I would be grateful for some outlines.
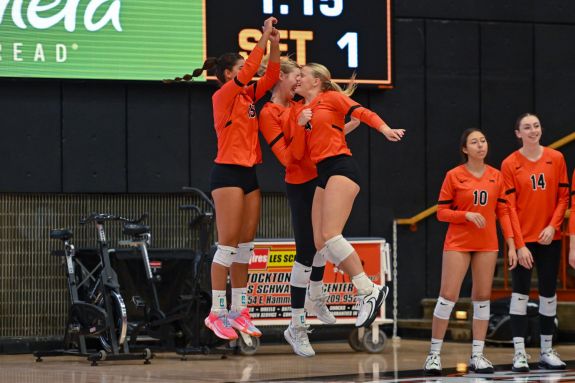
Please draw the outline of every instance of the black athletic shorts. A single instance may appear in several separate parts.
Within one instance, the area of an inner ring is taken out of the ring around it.
[[[255,190],[259,189],[255,166],[253,167],[246,167],[237,165],[225,164],[215,164],[212,169],[210,177],[210,191],[220,188],[227,187],[240,187],[244,192],[244,194],[248,194]]]
[[[336,175],[345,176],[360,186],[360,170],[359,166],[353,157],[343,154],[332,157],[329,157],[317,163],[318,179],[318,186],[324,189],[325,188],[330,177]]]

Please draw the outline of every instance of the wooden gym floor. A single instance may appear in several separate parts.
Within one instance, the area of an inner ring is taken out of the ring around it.
[[[157,383],[196,382],[302,382],[306,381],[323,382],[388,382],[392,381],[415,382],[437,381],[458,382],[516,381],[523,382],[543,381],[550,382],[575,382],[575,345],[561,345],[556,348],[563,358],[569,361],[567,370],[561,373],[554,373],[535,369],[538,358],[538,349],[529,349],[528,353],[532,355],[532,371],[528,374],[514,374],[509,371],[513,350],[508,347],[488,347],[485,354],[496,366],[496,372],[493,376],[466,374],[465,368],[471,345],[460,343],[445,343],[442,354],[444,373],[442,378],[427,378],[422,375],[421,368],[429,347],[428,342],[402,339],[398,346],[393,346],[391,340],[381,354],[355,353],[345,342],[313,344],[317,354],[314,358],[304,358],[294,355],[288,345],[275,345],[261,346],[253,357],[231,355],[224,358],[190,356],[183,362],[177,354],[158,354],[148,366],[141,361],[104,361],[93,367],[83,358],[69,357],[49,357],[38,363],[31,354],[11,355],[0,355],[0,383],[38,383],[43,382],[82,383],[135,383],[152,382]]]

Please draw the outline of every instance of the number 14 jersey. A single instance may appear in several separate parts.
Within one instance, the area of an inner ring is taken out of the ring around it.
[[[536,242],[542,230],[548,226],[553,226],[556,230],[554,240],[561,239],[561,227],[569,201],[569,184],[565,160],[560,152],[544,146],[542,156],[536,161],[531,161],[518,151],[514,152],[503,161],[501,170],[505,181],[507,198],[511,209],[510,214],[517,215],[521,231],[522,232],[514,238],[517,249],[523,247],[525,242]]]

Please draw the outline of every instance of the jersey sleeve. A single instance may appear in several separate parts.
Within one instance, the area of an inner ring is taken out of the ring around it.
[[[452,175],[448,172],[444,180],[440,191],[438,203],[437,217],[439,221],[453,223],[462,223],[466,222],[465,211],[458,211],[453,208],[456,195],[456,191],[453,185]]]
[[[499,177],[499,192],[496,209],[496,214],[500,224],[503,233],[503,237],[506,239],[515,237],[514,235],[510,217],[509,213],[508,202],[506,198],[505,190],[505,186],[503,181],[501,177]]]
[[[257,81],[250,85],[247,91],[254,101],[261,99],[265,95],[267,91],[271,89],[279,79],[280,69],[280,62],[272,62],[270,61],[267,66],[265,74]]]
[[[290,111],[289,125],[291,139],[290,148],[290,155],[287,159],[288,163],[293,160],[297,161],[301,160],[304,156],[306,147],[306,133],[305,128],[297,123],[298,116],[300,112],[305,106],[293,106]]]
[[[525,245],[516,209],[516,191],[515,182],[510,161],[503,161],[501,169],[501,173],[503,177],[504,190],[505,198],[507,202],[509,217],[512,227],[513,235],[516,248],[519,249],[526,246]]]
[[[264,107],[260,113],[259,118],[259,127],[262,134],[276,157],[285,168],[287,165],[288,146],[286,142],[281,124],[281,120],[274,112],[271,108]]]
[[[340,92],[332,91],[331,94],[331,98],[338,109],[347,116],[351,116],[360,120],[360,121],[377,130],[380,127],[384,124],[384,121],[374,112],[362,106],[351,98]]]
[[[569,230],[569,234],[571,235],[575,235],[575,170],[574,170],[572,178],[571,187],[571,209],[570,213]]]
[[[214,102],[224,107],[232,104],[235,97],[243,90],[245,85],[253,78],[259,68],[264,52],[260,47],[256,46],[252,51],[245,62],[244,65],[237,75],[231,80],[222,85],[222,86],[214,95]]]
[[[565,213],[568,207],[569,203],[569,184],[567,172],[566,163],[563,156],[561,154],[560,160],[557,166],[557,175],[559,180],[558,189],[557,202],[556,207],[549,225],[550,226],[554,227],[556,231],[560,231],[563,221],[565,217]]]

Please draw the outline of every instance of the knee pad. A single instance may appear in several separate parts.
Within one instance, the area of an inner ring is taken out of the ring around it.
[[[292,269],[290,280],[290,285],[295,287],[302,288],[307,288],[308,282],[309,282],[312,268],[304,265],[297,262],[294,262]]]
[[[490,303],[489,299],[484,301],[473,301],[473,305],[474,311],[473,319],[482,320],[489,320],[490,318]]]
[[[327,247],[326,257],[330,262],[337,266],[355,251],[352,245],[341,235],[338,235],[326,241],[326,249]]]
[[[236,263],[247,264],[249,263],[253,253],[254,247],[254,242],[250,242],[246,243],[240,243],[238,246],[238,250],[233,258],[233,262]]]
[[[324,245],[324,247],[315,253],[313,260],[312,266],[315,267],[325,267],[326,263],[326,257],[327,249]]]
[[[540,296],[539,299],[539,313],[542,315],[549,317],[555,317],[556,315],[557,303],[557,296],[555,295],[552,297],[546,297]]]
[[[529,297],[528,295],[513,292],[512,294],[509,313],[513,315],[527,315],[527,308]]]
[[[215,254],[213,258],[213,262],[221,265],[228,268],[231,266],[234,257],[237,252],[237,248],[229,246],[218,245]]]
[[[433,315],[438,318],[440,319],[449,320],[453,308],[455,304],[454,302],[447,300],[440,296],[437,301],[434,311]]]

